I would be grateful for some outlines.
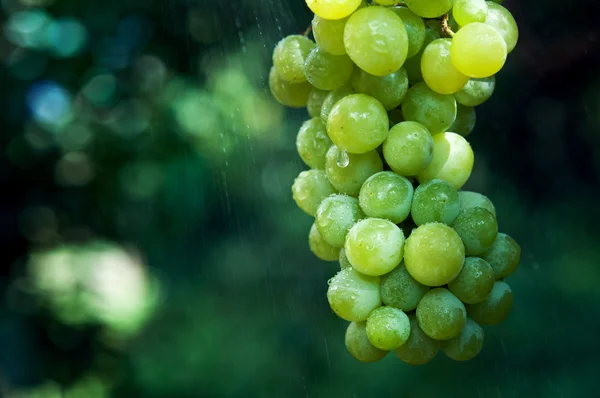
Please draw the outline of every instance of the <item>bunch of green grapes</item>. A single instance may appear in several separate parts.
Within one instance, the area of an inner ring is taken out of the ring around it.
[[[518,268],[521,248],[511,237],[499,231],[495,208],[490,199],[479,193],[461,190],[471,175],[475,154],[466,138],[475,127],[474,107],[487,101],[494,92],[495,76],[518,41],[517,25],[508,10],[496,3],[482,0],[407,0],[401,6],[394,0],[305,0],[315,15],[311,25],[315,42],[306,35],[291,35],[277,43],[268,82],[275,98],[286,107],[306,107],[311,118],[301,125],[296,142],[298,153],[310,170],[301,172],[292,185],[292,195],[299,208],[315,219],[308,236],[310,250],[323,261],[339,261],[341,270],[329,280],[327,298],[334,313],[350,323],[344,339],[348,350],[356,359],[367,362],[380,360],[391,351],[408,364],[424,364],[432,360],[440,349],[451,359],[462,361],[474,358],[483,347],[483,326],[501,323],[512,309],[513,293],[504,280]]]

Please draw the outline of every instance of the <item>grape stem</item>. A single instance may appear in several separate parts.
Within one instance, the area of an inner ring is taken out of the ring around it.
[[[449,15],[447,12],[442,18],[442,34],[443,34],[449,37],[454,37],[455,33],[452,30],[449,24]]]
[[[309,25],[306,29],[303,34],[303,36],[307,37],[312,31],[312,25],[313,24]]]

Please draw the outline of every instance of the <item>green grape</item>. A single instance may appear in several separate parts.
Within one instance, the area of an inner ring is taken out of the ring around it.
[[[467,107],[457,103],[457,114],[456,119],[454,123],[449,129],[450,131],[458,134],[464,137],[469,136],[472,132],[475,126],[476,122],[476,115],[474,107]]]
[[[411,311],[415,309],[422,298],[430,288],[417,282],[409,273],[402,262],[398,267],[381,277],[381,296],[383,303],[387,306],[397,308],[406,311]]]
[[[330,183],[325,172],[321,170],[310,170],[301,172],[295,180],[292,188],[293,198],[299,208],[309,215],[314,216],[322,200],[331,195],[336,193],[335,189]]]
[[[322,90],[333,90],[341,87],[350,80],[355,66],[347,55],[333,55],[326,52],[317,45],[309,54],[306,59],[304,66],[304,73],[309,83]]]
[[[458,234],[450,227],[441,223],[428,223],[416,228],[408,238],[404,250],[404,263],[411,276],[420,283],[427,286],[442,286],[453,280],[461,272],[465,257],[464,246]]]
[[[315,15],[312,21],[312,30],[315,40],[319,47],[331,54],[336,55],[345,55],[346,51],[343,40],[344,30],[349,17],[343,18],[344,19],[332,20],[324,19],[316,15]]]
[[[357,221],[365,216],[360,208],[358,199],[345,195],[332,195],[322,201],[317,211],[316,216],[315,223],[324,240],[333,246],[341,248],[344,244],[346,236],[349,230]]]
[[[352,267],[352,266],[347,258],[346,254],[345,253],[345,249],[343,248],[341,248],[339,255],[339,259],[340,269],[342,270]]]
[[[460,211],[460,203],[459,194],[452,184],[440,179],[436,179],[425,182],[417,187],[414,194],[411,211],[412,218],[416,225],[420,226],[427,223],[438,222],[450,225],[454,222]]]
[[[496,239],[498,232],[498,224],[496,219],[492,213],[481,207],[476,207],[461,211],[452,225],[461,238],[465,246],[465,251],[467,255],[478,255],[482,254],[489,249]]]
[[[456,102],[453,96],[436,93],[432,90],[423,82],[414,85],[409,89],[402,103],[402,111],[406,120],[419,122],[426,127],[433,136],[446,131],[453,124],[456,117],[457,107]]]
[[[429,88],[440,94],[452,94],[458,92],[461,88],[465,86],[469,79],[468,77],[457,70],[452,63],[450,56],[450,48],[453,40],[444,38],[435,40],[426,47],[422,55],[421,64],[422,75],[425,82]]]
[[[462,269],[458,276],[448,284],[449,290],[465,304],[474,304],[483,301],[491,293],[495,280],[494,271],[488,262],[478,257],[467,257],[465,261]]]
[[[388,117],[390,125],[391,126],[393,126],[400,123],[404,121],[404,119],[400,108],[396,108],[388,112]]]
[[[517,23],[511,13],[504,7],[491,1],[487,1],[488,9],[487,16],[484,23],[493,26],[502,36],[507,46],[507,53],[512,52],[516,45],[518,40],[519,34]]]
[[[389,6],[395,5],[397,2],[397,0],[373,0],[373,2],[380,5]]]
[[[455,99],[459,104],[472,107],[480,105],[488,100],[493,94],[495,87],[495,76],[478,79],[472,77],[461,90],[454,94]]]
[[[351,16],[346,25],[344,33],[344,42],[348,55],[359,68],[373,75],[384,76],[397,71],[403,64],[407,56],[408,48],[408,36],[402,20],[393,12],[386,8],[373,6],[360,9]]]
[[[427,292],[417,306],[416,314],[420,327],[428,336],[437,340],[448,340],[459,335],[466,322],[466,310],[463,303],[447,289],[443,288],[434,288]]]
[[[364,275],[351,268],[347,268],[340,271],[330,280],[327,295],[328,301],[332,310],[341,318],[349,321],[353,321],[357,322],[366,320],[370,312],[381,305],[380,290],[380,278],[377,276],[370,276]]]
[[[467,306],[467,312],[470,317],[481,325],[492,325],[499,324],[507,318],[512,308],[513,302],[513,294],[508,284],[502,281],[496,281],[492,290],[487,298],[481,302]]]
[[[409,337],[411,329],[409,318],[403,311],[392,307],[380,307],[371,312],[367,319],[366,326],[367,336],[370,342],[376,347],[383,350],[394,350],[405,344]]]
[[[334,20],[345,18],[352,14],[361,4],[363,0],[306,0],[306,3],[313,13],[325,19]]]
[[[325,156],[332,143],[327,134],[325,126],[319,117],[315,117],[303,123],[297,136],[296,143],[297,150],[301,158],[307,166],[316,169],[325,169]]]
[[[410,9],[416,14],[424,18],[434,18],[439,17],[449,12],[452,7],[453,0],[406,0],[405,2],[409,9]]]
[[[320,117],[325,125],[327,124],[330,113],[332,109],[339,101],[347,96],[355,93],[354,89],[350,86],[344,86],[330,92],[323,102],[321,109]]]
[[[471,174],[474,162],[474,155],[471,147],[464,137],[452,132],[434,135],[433,137],[434,147],[432,160],[426,168],[417,175],[417,179],[421,183],[435,179],[441,179],[450,182],[456,189],[460,189],[467,181]]]
[[[333,145],[326,154],[326,164],[325,168],[328,178],[332,185],[342,193],[352,196],[358,196],[361,188],[364,183],[370,176],[383,170],[383,163],[377,151],[372,151],[362,154],[349,154]]]
[[[320,90],[316,88],[313,88],[310,93],[308,98],[307,105],[306,104],[308,113],[311,118],[320,117],[320,114],[323,102],[328,95],[329,91]]]
[[[492,213],[496,218],[496,210],[493,204],[490,199],[480,193],[468,191],[460,191],[459,193],[461,208],[461,210],[464,210],[476,207],[482,207],[486,209]]]
[[[392,7],[391,11],[395,12],[403,21],[408,37],[408,47],[407,58],[415,56],[421,49],[425,40],[426,29],[422,18],[417,15],[409,9],[405,7]]]
[[[375,362],[384,358],[388,353],[388,351],[381,350],[372,345],[368,339],[366,329],[366,322],[351,322],[349,325],[345,334],[345,344],[348,351],[354,358],[362,362]]]
[[[484,332],[481,326],[471,319],[467,318],[464,328],[461,331],[459,335],[451,339],[441,342],[441,348],[445,355],[456,361],[467,361],[476,357],[483,347],[484,339]]]
[[[274,67],[272,67],[269,74],[269,86],[272,94],[277,101],[282,105],[294,108],[300,108],[306,106],[312,87],[308,82],[296,83],[290,83],[280,78]]]
[[[358,92],[371,96],[380,102],[384,107],[388,111],[395,109],[400,105],[408,89],[409,84],[406,71],[402,68],[397,71],[385,76],[373,76],[356,67],[352,77],[352,84],[354,89]]]
[[[507,57],[507,46],[501,34],[495,28],[488,24],[476,22],[466,25],[462,28],[454,35],[450,52],[451,60],[457,70],[470,77],[481,78],[492,76],[502,69]]]
[[[368,217],[387,219],[398,225],[407,218],[410,212],[411,205],[414,189],[412,183],[405,178],[388,171],[383,171],[372,176],[367,179],[361,188],[359,196],[360,207]]]
[[[307,81],[304,71],[304,64],[306,59],[313,48],[315,48],[315,43],[306,37],[301,35],[290,35],[281,40],[276,46],[273,53],[273,65],[281,79],[285,80],[292,83],[300,83]]]
[[[456,0],[453,5],[452,12],[453,17],[460,26],[464,26],[470,23],[477,22],[485,22],[488,11],[488,6],[485,0]]]
[[[412,365],[423,365],[431,361],[438,353],[440,342],[431,338],[425,334],[419,326],[418,321],[415,315],[409,315],[411,329],[409,337],[406,343],[394,351],[395,355],[401,360]]]
[[[324,240],[322,236],[319,232],[315,224],[313,224],[310,230],[309,235],[309,246],[312,253],[320,259],[324,261],[336,261],[339,256],[340,248],[332,246]]]
[[[381,103],[372,97],[362,94],[353,94],[347,96],[336,103],[330,112],[327,124],[327,132],[332,141],[339,147],[345,149],[350,153],[359,154],[366,153],[375,149],[383,143],[387,136],[389,128],[389,122],[387,113]]]
[[[417,174],[421,171],[431,162],[433,155],[433,139],[426,127],[421,124],[416,122],[408,121],[394,125],[389,132],[386,140],[383,145],[383,154],[386,161],[392,170],[401,175],[406,176],[412,176]]]
[[[386,274],[396,267],[402,261],[405,240],[403,232],[400,228],[388,220],[370,218],[358,222],[349,230],[344,248],[347,256],[350,262],[356,270],[366,275],[371,275],[376,276]]]
[[[489,263],[494,270],[496,279],[502,279],[507,277],[513,273],[519,265],[521,252],[520,246],[509,236],[503,233],[498,233],[496,240],[491,246],[481,257]]]
[[[405,62],[404,67],[407,72],[408,79],[411,84],[415,84],[424,80],[423,79],[421,68],[421,63],[422,55],[426,47],[433,41],[441,37],[441,24],[438,28],[434,28],[426,27],[424,41],[421,48],[417,54],[409,58]]]

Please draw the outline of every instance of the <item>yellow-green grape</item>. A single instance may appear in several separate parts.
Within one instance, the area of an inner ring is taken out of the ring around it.
[[[507,318],[512,308],[514,298],[513,297],[513,293],[508,284],[502,281],[496,281],[492,290],[488,297],[481,302],[467,306],[467,315],[477,322],[482,325],[495,325],[500,323]]]
[[[377,276],[385,274],[389,272],[397,266],[402,261],[405,240],[403,231],[396,225],[388,220],[370,218],[358,222],[352,227],[348,233],[344,247],[347,256],[350,262],[357,271],[363,274]]]
[[[404,263],[411,276],[421,284],[434,287],[445,285],[454,279],[461,271],[465,257],[464,245],[459,236],[453,229],[443,223],[430,223],[417,227],[407,239],[404,251]]]
[[[426,29],[422,18],[417,15],[409,9],[405,7],[392,7],[391,11],[395,12],[403,21],[408,37],[408,49],[407,58],[415,56],[421,49],[425,40]]]
[[[519,34],[517,23],[511,13],[504,7],[492,1],[487,1],[488,9],[487,16],[485,20],[485,24],[491,25],[501,34],[505,41],[507,46],[507,53],[512,52],[516,45],[518,40]]]
[[[414,223],[418,226],[433,222],[438,222],[450,225],[454,222],[460,212],[460,203],[459,194],[452,184],[446,181],[438,179],[434,179],[426,182],[418,186],[415,191],[412,204],[411,213]]]
[[[460,26],[464,26],[470,23],[477,22],[485,22],[488,11],[488,6],[485,0],[456,0],[453,5],[452,12],[453,17]]]
[[[383,145],[383,154],[387,164],[389,165],[391,169],[400,175],[407,176],[414,176],[425,168],[431,161],[433,157],[433,139],[426,127],[419,123],[410,121],[408,122],[402,122],[393,126],[390,130],[387,138]]]
[[[306,107],[309,115],[312,118],[316,117],[320,117],[320,114],[323,102],[328,95],[330,91],[320,90],[313,87],[309,95]]]
[[[461,90],[454,94],[456,101],[461,105],[473,107],[480,105],[489,99],[493,94],[495,87],[495,76],[478,79],[472,77]]]
[[[370,342],[376,347],[383,350],[394,350],[405,344],[409,337],[411,329],[408,316],[401,310],[391,307],[380,307],[371,312],[367,319],[366,326],[367,336]]]
[[[433,91],[442,94],[451,94],[455,93],[465,86],[470,78],[458,71],[454,66],[450,57],[450,48],[453,40],[444,38],[435,40],[426,47],[422,55],[421,62],[422,75],[425,82]]]
[[[402,262],[398,267],[381,277],[381,296],[383,303],[387,306],[397,308],[404,311],[411,311],[415,309],[422,298],[430,289],[429,287],[419,283],[410,274]]]
[[[333,55],[326,52],[318,46],[311,51],[306,59],[304,66],[304,72],[307,79],[313,86],[322,90],[333,90],[341,87],[350,80],[355,66],[347,55]]]
[[[334,261],[338,260],[339,256],[340,248],[332,246],[324,240],[322,236],[317,229],[315,224],[313,224],[310,230],[309,235],[309,246],[312,253],[320,259],[324,261]]]
[[[307,80],[304,71],[304,63],[309,54],[316,44],[306,37],[301,35],[290,35],[281,40],[276,46],[273,53],[273,65],[280,77],[284,80],[294,83],[304,82]]]
[[[464,210],[476,207],[482,207],[486,209],[492,213],[496,218],[496,211],[495,207],[489,198],[482,194],[476,192],[466,191],[459,191],[461,210]]]
[[[466,254],[471,256],[480,255],[490,248],[496,239],[498,232],[498,224],[496,218],[491,212],[481,207],[476,207],[461,211],[452,226],[461,238],[465,246],[465,250]]]
[[[327,135],[325,126],[319,117],[315,117],[303,123],[297,136],[296,143],[297,150],[304,163],[311,168],[318,169],[325,169],[325,156],[332,143]]]
[[[346,195],[332,195],[321,202],[316,214],[315,223],[324,240],[333,246],[341,248],[344,244],[346,236],[349,230],[357,221],[365,216],[360,207],[357,199]]]
[[[441,348],[445,355],[456,361],[467,361],[476,357],[483,347],[484,339],[484,332],[481,326],[470,318],[467,318],[465,325],[458,336],[446,341],[441,342]]]
[[[327,295],[328,301],[332,310],[341,318],[349,321],[353,321],[357,322],[366,320],[370,312],[381,305],[380,290],[380,278],[377,276],[369,276],[362,274],[350,267],[340,271],[330,280]]]
[[[330,20],[322,18],[317,15],[315,15],[312,21],[312,30],[315,40],[319,47],[331,54],[338,55],[342,55],[346,54],[346,51],[343,40],[345,26],[349,17],[336,20]]]
[[[462,73],[470,77],[481,78],[492,76],[501,70],[507,58],[507,47],[504,39],[497,29],[488,24],[475,22],[467,25],[457,31],[453,38],[450,53],[452,62],[456,68]]]
[[[373,0],[374,3],[381,5],[387,6],[391,6],[397,4],[398,1],[396,0]]]
[[[408,7],[416,14],[424,18],[434,18],[439,17],[449,12],[452,7],[453,0],[406,0],[405,2]]]
[[[352,84],[354,89],[358,92],[371,96],[380,102],[388,112],[398,107],[401,103],[408,90],[409,84],[406,71],[402,68],[397,71],[385,76],[377,76],[371,75],[361,69],[355,68],[352,78]]]
[[[395,355],[404,362],[413,365],[423,365],[434,359],[439,350],[440,342],[426,335],[419,326],[418,321],[415,315],[409,315],[411,331],[407,342],[394,351]]]
[[[351,16],[346,25],[344,33],[344,42],[347,53],[354,63],[363,70],[373,75],[384,76],[397,71],[403,64],[407,56],[408,48],[408,36],[402,20],[392,11],[383,7],[372,6],[360,9]]]
[[[420,328],[430,337],[437,340],[448,340],[459,335],[466,322],[466,310],[463,303],[447,289],[443,288],[437,288],[429,290],[419,303],[417,307],[416,314]]]
[[[450,182],[456,189],[460,189],[467,181],[471,174],[474,162],[474,155],[471,147],[464,137],[452,132],[449,132],[433,136],[434,147],[433,154],[433,158],[429,165],[417,175],[417,179],[421,183],[435,179],[441,179]]]
[[[350,85],[346,85],[330,92],[329,93],[322,104],[320,116],[323,122],[323,123],[327,124],[330,113],[335,104],[347,96],[355,93],[354,89]]]
[[[518,266],[520,261],[521,249],[517,242],[509,236],[503,233],[498,233],[496,240],[488,250],[480,256],[484,259],[491,265],[495,273],[496,279],[502,279],[507,277],[513,273]]]
[[[345,334],[345,344],[348,351],[354,358],[362,362],[375,362],[384,358],[388,353],[388,351],[381,350],[372,345],[368,339],[366,329],[366,322],[351,322],[348,327]]]
[[[339,147],[346,150],[350,153],[359,154],[366,153],[375,149],[386,139],[389,129],[389,121],[386,110],[379,101],[367,95],[361,94],[352,94],[338,101],[331,110],[327,124],[327,132],[332,141]]]
[[[347,257],[345,254],[345,249],[343,248],[342,247],[339,253],[339,259],[340,269],[342,270],[352,267],[352,266],[347,258]]]
[[[439,94],[430,89],[423,81],[412,86],[408,91],[401,105],[403,115],[407,121],[415,121],[425,126],[433,136],[446,131],[454,122],[456,117],[457,109],[456,101],[452,95]]]
[[[269,76],[269,86],[272,94],[277,101],[282,105],[294,108],[300,108],[306,106],[308,101],[308,98],[313,87],[308,82],[296,83],[291,83],[280,78],[274,67],[272,67]]]
[[[494,271],[489,263],[482,259],[477,257],[467,257],[461,271],[457,277],[448,284],[449,290],[465,304],[474,304],[485,300],[491,292],[494,285],[495,279]]]
[[[306,213],[314,217],[319,206],[323,199],[337,192],[329,181],[325,171],[315,169],[301,172],[295,180],[292,188],[293,198],[300,209],[301,209]]]
[[[313,13],[323,18],[333,20],[341,19],[350,16],[361,4],[362,0],[306,0],[306,3]]]
[[[424,80],[423,79],[421,68],[421,63],[422,55],[426,47],[433,41],[441,37],[441,25],[437,28],[426,27],[425,32],[425,36],[424,41],[421,48],[417,54],[409,58],[405,62],[404,67],[407,72],[408,79],[411,84],[415,84]]]
[[[476,115],[474,107],[467,107],[457,103],[457,114],[456,119],[454,123],[449,129],[449,131],[456,133],[464,137],[469,136],[472,132],[475,126],[476,122]]]
[[[387,171],[383,171],[368,178],[360,189],[359,198],[360,207],[368,217],[387,219],[398,225],[407,218],[410,212],[411,205],[414,189],[412,183],[407,179],[392,172]]]
[[[325,168],[327,176],[332,185],[340,192],[348,195],[357,197],[363,184],[370,176],[383,170],[383,163],[377,151],[372,151],[362,154],[350,154],[340,149],[333,144],[326,156],[326,164]]]

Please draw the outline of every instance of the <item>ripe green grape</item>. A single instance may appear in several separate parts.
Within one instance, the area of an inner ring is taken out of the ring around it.
[[[274,67],[272,67],[269,74],[269,86],[272,94],[277,101],[282,105],[294,108],[300,108],[306,106],[312,87],[308,82],[292,83],[284,80],[279,76]]]
[[[450,225],[454,222],[460,211],[460,203],[459,194],[452,184],[446,181],[438,179],[434,179],[426,182],[417,187],[414,194],[411,211],[412,218],[416,225],[420,226],[427,223],[438,222]]]
[[[465,253],[470,256],[482,254],[489,249],[496,239],[498,232],[498,224],[496,219],[492,213],[481,207],[476,207],[461,211],[452,225],[461,238],[465,246]]]
[[[442,286],[453,280],[461,272],[465,257],[464,245],[459,236],[453,229],[443,223],[428,223],[416,228],[408,238],[404,250],[404,263],[411,276],[420,283],[427,286]]]
[[[467,310],[469,317],[470,317],[481,325],[494,325],[500,323],[507,318],[512,308],[514,298],[513,297],[513,293],[508,284],[502,281],[496,281],[492,290],[489,296],[481,302],[467,306]]]
[[[361,4],[363,0],[306,0],[306,3],[313,13],[323,18],[331,20],[335,20],[344,18],[352,14]]]
[[[431,288],[416,281],[407,270],[402,262],[398,267],[381,277],[381,296],[383,303],[387,306],[397,308],[404,311],[411,311],[415,309],[422,298]]]
[[[349,17],[336,20],[330,20],[322,18],[317,15],[315,15],[312,21],[312,30],[315,40],[319,47],[331,54],[336,55],[343,55],[347,53],[343,42],[344,30]]]
[[[426,29],[422,18],[417,15],[409,9],[405,7],[392,7],[390,10],[397,14],[403,21],[408,37],[408,47],[407,58],[415,56],[421,49],[425,40]],[[394,2],[391,5],[398,3]]]
[[[282,79],[292,83],[300,83],[307,81],[304,71],[304,63],[309,54],[316,44],[306,37],[299,35],[290,35],[281,40],[276,46],[273,53],[273,65],[278,74]]]
[[[380,278],[377,276],[369,276],[362,274],[350,267],[340,271],[330,280],[327,295],[328,301],[332,310],[341,318],[349,321],[353,321],[357,322],[366,320],[370,312],[381,305],[380,290]]]
[[[404,116],[407,121],[415,121],[425,126],[433,136],[446,131],[454,122],[456,117],[457,109],[456,101],[452,95],[446,95],[437,93],[432,90],[423,82],[414,85],[409,89],[402,103],[402,111]]]
[[[405,2],[409,9],[410,9],[416,14],[424,18],[434,18],[439,17],[449,12],[452,7],[453,0],[406,0]]]
[[[359,219],[364,218],[364,214],[361,209],[357,199],[346,195],[339,194],[330,196],[324,199],[319,206],[316,214],[315,223],[324,240],[333,246],[341,248],[344,244],[346,236],[349,230]]]
[[[520,246],[509,236],[503,233],[498,233],[496,240],[486,252],[481,255],[492,267],[495,273],[496,279],[502,279],[507,277],[513,273],[519,265],[521,252]]]
[[[359,68],[373,75],[384,76],[397,71],[403,64],[408,54],[408,36],[402,20],[393,12],[386,8],[371,6],[359,10],[352,15],[346,25],[344,33],[344,42],[348,55]]]
[[[320,117],[320,114],[323,102],[328,95],[330,91],[320,90],[313,87],[309,95],[308,100],[306,105],[308,113],[311,118]]]
[[[454,94],[456,101],[460,104],[472,107],[477,106],[487,101],[493,94],[495,87],[495,76],[478,79],[472,77],[461,90]]]
[[[486,209],[492,213],[496,218],[496,209],[491,200],[482,194],[476,192],[466,191],[460,191],[459,193],[461,208],[461,210],[464,210],[476,207],[482,207]]]
[[[310,170],[301,172],[295,180],[292,188],[293,198],[300,209],[311,216],[315,216],[317,210],[322,200],[336,192],[334,187],[330,183],[325,172],[321,170]]]
[[[448,284],[449,290],[465,304],[474,304],[483,301],[488,297],[492,290],[494,285],[495,279],[494,271],[489,263],[482,259],[477,257],[467,257],[465,261],[462,269],[458,276]]]
[[[425,32],[425,37],[421,48],[417,54],[409,58],[405,62],[404,67],[407,72],[408,79],[411,84],[415,84],[419,82],[423,81],[421,66],[422,55],[426,47],[433,41],[441,37],[441,25],[437,28],[426,27]]]
[[[320,259],[324,261],[336,261],[339,257],[340,248],[332,246],[324,240],[322,236],[317,229],[315,224],[313,224],[310,230],[309,235],[309,246],[312,253]]]
[[[325,169],[325,156],[332,143],[327,134],[325,126],[319,117],[315,117],[303,123],[297,136],[296,143],[297,150],[304,163],[311,168],[318,169]]]
[[[307,81],[314,86],[322,90],[333,90],[341,87],[350,80],[355,66],[347,55],[333,55],[326,52],[317,45],[309,54],[306,59],[304,66],[304,71]]]
[[[453,64],[450,57],[450,48],[453,40],[444,38],[435,40],[426,47],[422,55],[421,64],[422,75],[425,82],[432,90],[440,94],[451,94],[455,93],[465,86],[469,79],[469,77],[463,74],[456,69]]]
[[[456,361],[467,361],[476,357],[483,347],[484,339],[484,332],[480,325],[468,317],[464,326],[459,335],[449,340],[441,342],[441,349],[448,357]]]
[[[345,334],[345,344],[348,351],[354,358],[362,362],[375,362],[384,358],[388,353],[388,351],[381,350],[372,345],[368,339],[366,329],[366,322],[351,322],[349,325]]]
[[[352,266],[347,258],[346,254],[345,253],[345,249],[343,248],[342,247],[339,253],[339,259],[340,269],[342,270],[352,267]]]
[[[367,320],[366,325],[367,336],[370,342],[376,347],[383,350],[394,350],[405,344],[409,337],[411,329],[408,316],[401,310],[391,307],[380,307],[371,312]]]
[[[371,218],[360,221],[353,226],[348,233],[344,247],[347,256],[350,262],[356,270],[366,275],[371,275],[376,276],[386,274],[396,267],[402,261],[405,240],[403,232],[398,226],[387,220]]]
[[[427,292],[417,306],[416,314],[420,327],[428,336],[437,340],[448,340],[459,335],[466,322],[466,310],[464,304],[448,290],[444,288],[434,288]]]
[[[346,85],[330,92],[329,93],[323,102],[321,109],[320,117],[325,125],[327,125],[328,119],[331,111],[335,104],[347,96],[355,93],[354,89],[350,85]]]
[[[402,361],[412,365],[423,365],[434,359],[439,350],[440,342],[426,335],[419,326],[418,321],[415,315],[409,315],[411,329],[409,337],[406,343],[394,351],[395,355]]]
[[[457,103],[457,114],[456,119],[454,123],[449,129],[449,131],[456,133],[464,137],[469,136],[472,132],[475,126],[476,122],[476,115],[474,107],[467,107]]]
[[[434,146],[432,136],[425,126],[416,122],[408,121],[394,125],[389,131],[388,136],[383,145],[383,154],[386,161],[392,170],[401,175],[406,176],[414,176],[424,169],[431,161],[433,157],[433,150]]]
[[[481,78],[492,76],[502,69],[507,57],[507,47],[503,37],[495,28],[488,24],[475,22],[467,25],[462,28],[454,35],[450,52],[452,62],[456,68],[462,73],[470,77]]]
[[[435,179],[441,179],[450,182],[456,189],[460,189],[467,181],[471,174],[474,162],[474,155],[471,147],[464,137],[452,132],[448,132],[433,136],[434,147],[432,160],[426,168],[417,175],[417,179],[421,183]]]
[[[362,154],[352,154],[346,153],[333,144],[326,155],[326,164],[325,168],[327,177],[333,186],[342,193],[352,196],[358,196],[361,188],[364,183],[370,176],[383,170],[383,163],[377,151],[372,151]]]
[[[352,94],[338,101],[331,110],[327,124],[327,132],[332,141],[339,147],[345,149],[350,153],[359,154],[365,153],[376,149],[386,139],[389,128],[389,122],[386,110],[381,103],[372,97],[362,94]]]
[[[356,91],[373,97],[381,103],[387,111],[397,108],[401,103],[408,90],[409,84],[406,71],[402,68],[397,71],[385,76],[377,76],[371,75],[359,68],[355,68],[352,78],[352,86]]]
[[[412,183],[405,178],[387,170],[373,175],[367,179],[361,188],[359,195],[359,199],[360,207],[368,217],[387,219],[397,224],[405,220],[409,216],[414,189]]]
[[[492,1],[487,1],[488,11],[485,23],[494,27],[502,36],[507,46],[507,53],[512,52],[516,45],[518,40],[519,34],[517,23],[511,13],[504,7]]]
[[[477,22],[485,22],[488,11],[488,6],[485,0],[456,0],[453,5],[452,12],[453,17],[460,26],[464,26],[470,23]]]

